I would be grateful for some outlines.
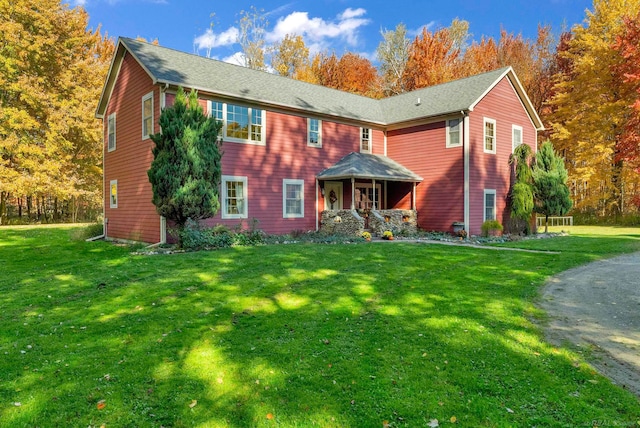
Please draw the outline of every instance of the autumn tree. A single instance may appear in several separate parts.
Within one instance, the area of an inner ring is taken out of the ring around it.
[[[629,116],[629,106],[633,104],[634,94],[628,85],[613,71],[620,62],[620,52],[611,47],[624,30],[623,16],[636,16],[640,8],[638,0],[595,0],[593,12],[588,11],[586,25],[573,27],[573,36],[568,42],[567,48],[562,54],[563,58],[570,66],[570,71],[555,76],[558,82],[554,88],[556,92],[552,100],[553,113],[551,117],[553,129],[552,137],[555,148],[566,157],[570,177],[574,184],[574,190],[579,196],[575,203],[578,210],[594,210],[603,215],[618,215],[624,211],[627,199],[625,193],[625,178],[628,174],[628,168],[622,155],[619,143]]]
[[[309,49],[305,44],[304,39],[299,35],[291,35],[287,34],[281,42],[277,43],[270,49],[271,53],[271,64],[276,73],[280,75],[300,80],[305,80],[306,75],[309,71],[311,64],[309,54]]]
[[[458,61],[460,53],[460,49],[456,44],[448,28],[443,28],[433,32],[423,28],[421,35],[417,36],[411,44],[409,50],[409,55],[402,78],[402,83],[407,91],[435,85],[453,80],[458,77]]]
[[[80,205],[100,207],[102,178],[101,162],[102,148],[102,130],[100,122],[94,118],[96,101],[99,97],[113,51],[113,42],[97,30],[87,30],[89,17],[82,7],[72,8],[56,0],[2,0],[0,6],[0,222],[11,199],[20,206],[26,205],[28,215],[34,207],[45,221],[57,220],[64,210],[73,221]]]
[[[156,146],[152,149],[154,158],[148,171],[149,180],[152,186],[153,196],[152,200],[158,214],[175,222],[180,231],[189,219],[196,221],[211,217],[216,214],[220,206],[218,192],[221,175],[221,155],[218,135],[222,127],[222,123],[206,115],[198,102],[197,92],[192,90],[187,98],[183,89],[179,88],[173,105],[163,110],[160,116],[161,133],[150,136]]]
[[[627,106],[628,121],[624,125],[622,132],[618,136],[618,149],[617,154],[618,160],[624,160],[636,170],[640,170],[640,13],[634,18],[625,16],[623,32],[618,35],[612,47],[618,52],[619,59],[613,68],[616,78],[628,86],[625,92],[630,94],[629,100],[633,102]]]
[[[403,77],[409,55],[410,40],[406,37],[407,31],[404,24],[398,24],[394,30],[387,30],[380,32],[383,39],[378,46],[376,51],[377,57],[380,63],[379,68],[379,73],[381,77],[382,92],[387,96],[399,94],[405,92],[405,89],[402,77]]]
[[[262,70],[266,70],[265,57],[265,51],[266,47],[265,36],[268,23],[267,17],[263,10],[259,10],[253,6],[247,11],[241,11],[238,23],[239,31],[237,40],[241,47],[243,54],[244,66],[253,69]]]
[[[324,86],[374,98],[380,96],[377,70],[369,60],[355,53],[347,52],[342,57],[338,58],[334,52],[330,55],[320,54],[315,57],[312,64],[313,72],[316,77],[318,83]]]
[[[562,216],[569,212],[572,206],[572,201],[570,197],[570,192],[567,183],[568,175],[562,158],[555,153],[553,146],[550,141],[546,141],[540,147],[535,157],[535,162],[532,174],[533,190],[535,197],[535,212],[545,216],[545,233],[548,233],[548,220],[549,216]]]

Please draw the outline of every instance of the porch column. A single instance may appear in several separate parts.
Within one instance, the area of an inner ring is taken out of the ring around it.
[[[412,187],[411,207],[412,210],[416,210],[416,182],[413,182]]]
[[[388,186],[388,181],[385,180],[384,183],[384,209],[388,209],[388,202],[387,197],[388,193],[388,189],[387,184]]]
[[[376,180],[374,179],[372,179],[373,193],[372,208],[373,210],[377,210],[378,209],[375,202],[376,200]]]
[[[351,179],[351,210],[354,210],[355,208],[355,179],[353,176]]]

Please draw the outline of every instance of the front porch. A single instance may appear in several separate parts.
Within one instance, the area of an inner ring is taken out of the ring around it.
[[[377,236],[388,230],[395,235],[417,232],[416,187],[423,178],[385,156],[352,152],[333,165],[317,175],[317,182],[325,209],[321,213],[320,229],[332,233],[358,235],[366,230]]]

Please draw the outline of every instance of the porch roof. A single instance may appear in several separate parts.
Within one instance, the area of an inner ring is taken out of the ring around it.
[[[353,152],[340,159],[337,163],[321,172],[317,175],[317,179],[322,180],[334,180],[355,178],[360,179],[387,181],[420,182],[424,179],[400,164],[385,156]]]

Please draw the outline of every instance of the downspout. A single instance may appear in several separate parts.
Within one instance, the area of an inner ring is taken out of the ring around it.
[[[319,181],[316,177],[315,184],[315,230],[319,232],[319,219],[318,215],[319,207],[319,198],[318,191],[319,185]]]
[[[465,112],[461,112],[464,118],[463,133],[464,136],[463,141],[463,153],[464,175],[464,229],[467,233],[469,237],[470,229],[470,131],[470,118]]]

